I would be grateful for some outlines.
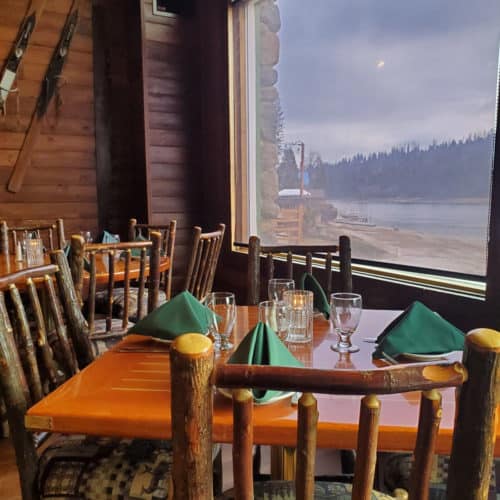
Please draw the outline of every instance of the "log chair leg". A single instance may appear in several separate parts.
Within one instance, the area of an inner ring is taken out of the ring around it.
[[[293,481],[295,478],[296,454],[296,450],[294,447],[276,446],[271,446],[271,480],[289,480]]]

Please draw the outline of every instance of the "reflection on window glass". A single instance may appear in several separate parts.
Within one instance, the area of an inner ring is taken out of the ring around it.
[[[334,243],[342,233],[351,236],[353,257],[370,260],[480,275],[485,275],[491,173],[494,149],[500,28],[500,3],[496,0],[425,0],[410,3],[393,0],[316,0],[306,3],[300,0],[261,0],[242,2],[232,9],[232,91],[234,135],[235,196],[233,201],[238,239],[244,241],[251,234],[259,234],[266,243]]]

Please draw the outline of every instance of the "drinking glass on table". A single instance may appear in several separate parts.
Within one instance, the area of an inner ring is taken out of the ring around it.
[[[330,301],[331,311],[330,316],[334,327],[339,337],[339,341],[330,347],[336,351],[342,353],[359,351],[359,347],[352,344],[350,338],[355,331],[359,323],[362,311],[362,299],[361,295],[353,293],[335,293],[331,295]]]
[[[94,242],[93,241],[93,239],[91,231],[80,231],[80,234],[83,238],[86,244]]]
[[[259,303],[259,321],[267,325],[276,332],[276,333],[281,340],[285,340],[287,335],[289,322],[288,307],[284,301],[264,301]]]
[[[295,284],[293,279],[285,278],[274,278],[269,280],[268,285],[268,301],[284,301],[284,292],[295,288]]]
[[[236,305],[234,293],[228,292],[210,292],[205,299],[205,304],[213,313],[209,323],[209,331],[215,340],[215,348],[221,351],[230,350],[233,346],[229,339],[236,320]]]

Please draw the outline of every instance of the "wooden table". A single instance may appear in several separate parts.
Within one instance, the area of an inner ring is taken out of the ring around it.
[[[168,347],[139,336],[131,336],[118,345],[31,408],[26,415],[26,424],[29,429],[116,436],[151,438],[171,438],[169,371]],[[358,329],[352,340],[361,347],[360,352],[343,357],[329,348],[336,337],[331,331],[329,323],[321,317],[315,318],[313,343],[308,345],[294,345],[289,348],[305,365],[320,368],[371,368],[375,365],[383,365],[382,361],[373,361],[371,355],[375,344],[362,341],[367,337],[376,337],[399,312],[365,310]],[[415,393],[380,396],[382,405],[380,421],[379,450],[408,451],[413,449],[416,435],[419,395]],[[360,397],[318,395],[319,422],[318,427],[318,446],[342,449],[356,448],[356,437]],[[256,443],[261,444],[294,446],[296,439],[296,407],[288,399],[255,408],[254,438]],[[229,443],[232,439],[232,416],[231,401],[218,393],[215,398],[214,427],[214,441]],[[450,453],[455,402],[453,389],[443,390],[443,413],[436,451],[442,454]],[[234,339],[236,344],[256,322],[256,307],[238,307],[238,318],[234,333]],[[500,456],[500,439],[496,439],[495,456]],[[142,348],[149,352],[123,352],[133,348]],[[461,359],[461,352],[456,352],[450,358]],[[227,355],[219,358],[222,363]],[[157,352],[150,352],[153,346]]]
[[[14,255],[5,256],[0,254],[0,277],[5,275],[11,273],[25,269],[29,267],[25,261],[17,262]],[[107,260],[107,255],[101,254],[96,254],[96,262],[97,270],[96,279],[98,284],[106,284],[109,276]],[[116,282],[125,280],[125,263],[124,259],[120,259],[115,262],[115,270],[114,274]],[[130,263],[130,279],[136,279],[139,277],[140,267],[140,263],[138,259],[132,259]],[[170,261],[168,257],[160,257],[160,273],[169,269]],[[44,264],[50,264],[50,258],[48,253],[44,253]],[[88,272],[84,272],[84,280],[88,281]],[[149,273],[149,266],[145,267],[146,277]]]

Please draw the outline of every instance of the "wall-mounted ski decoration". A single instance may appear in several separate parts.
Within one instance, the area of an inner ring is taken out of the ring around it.
[[[40,18],[45,6],[46,0],[32,0],[27,10],[15,41],[7,58],[0,76],[0,114],[6,114],[6,104],[9,94],[14,91],[13,87],[16,77],[19,68],[23,57],[28,47],[29,41],[37,23]]]
[[[22,185],[27,170],[31,161],[31,156],[42,125],[42,121],[47,110],[48,105],[56,90],[67,56],[72,38],[74,34],[78,20],[78,7],[80,0],[74,0],[70,11],[68,15],[58,44],[53,54],[46,73],[42,83],[41,91],[27,132],[23,144],[7,186],[8,191],[15,193],[19,191]]]

